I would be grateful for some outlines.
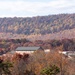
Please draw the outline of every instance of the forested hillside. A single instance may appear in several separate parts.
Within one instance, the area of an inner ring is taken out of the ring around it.
[[[19,34],[27,34],[25,35],[34,34],[48,34],[62,31],[67,30],[69,30],[75,28],[75,14],[60,14],[58,15],[41,16],[34,17],[30,18],[32,17],[28,18],[30,17],[25,18],[19,17],[18,19],[17,17],[11,18],[0,18],[0,32],[9,32]]]

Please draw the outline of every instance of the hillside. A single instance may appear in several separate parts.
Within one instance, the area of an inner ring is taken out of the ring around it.
[[[53,15],[43,16],[31,17],[33,18],[29,17],[26,18],[22,17],[7,18],[0,18],[0,38],[16,38],[14,37],[19,38],[25,38],[23,37],[32,38],[34,37],[35,39],[36,37],[38,38],[42,38],[42,34],[43,35],[43,39],[46,38],[44,39],[48,38],[47,39],[51,38],[53,39],[58,38],[62,39],[60,38],[68,38],[68,36],[71,35],[70,37],[73,38],[75,37],[74,33],[75,25],[75,14],[60,14],[56,15]]]
[[[22,39],[25,38],[31,40],[46,40],[51,39],[49,40],[57,39],[55,40],[67,39],[71,39],[75,38],[75,28],[71,29],[65,30],[62,31],[50,34],[47,34],[43,35],[39,34],[33,35],[34,34],[28,35],[20,34],[6,33],[0,33],[0,38],[3,39],[3,38],[6,39],[20,39],[18,38]]]
[[[75,14],[60,14],[58,15],[54,15],[44,16],[40,16],[29,18],[16,18],[18,17],[10,18],[0,18],[0,32],[8,32],[20,34],[48,34],[57,32],[70,29],[75,28]]]

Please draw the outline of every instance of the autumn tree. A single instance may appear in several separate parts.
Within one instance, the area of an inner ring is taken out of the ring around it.
[[[35,52],[32,54],[31,55],[28,60],[29,64],[28,62],[27,67],[28,70],[33,72],[37,75],[40,75],[41,68],[42,69],[47,65],[46,61],[47,62],[45,58],[45,53],[42,51],[38,52],[40,51],[36,52]]]
[[[16,75],[24,75],[26,71],[26,68],[27,60],[29,57],[29,55],[27,54],[22,54],[24,55],[19,54],[15,54],[12,59],[13,65],[12,74],[14,75],[18,74]]]

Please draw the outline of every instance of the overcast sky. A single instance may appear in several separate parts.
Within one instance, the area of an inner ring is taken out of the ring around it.
[[[41,16],[50,15],[55,14],[70,13],[75,13],[75,0],[0,0],[0,17],[16,17],[14,16],[19,17],[26,17]]]

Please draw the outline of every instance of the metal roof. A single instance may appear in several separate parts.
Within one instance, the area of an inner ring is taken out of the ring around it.
[[[19,47],[15,50],[18,51],[34,51],[40,49],[42,47]]]

